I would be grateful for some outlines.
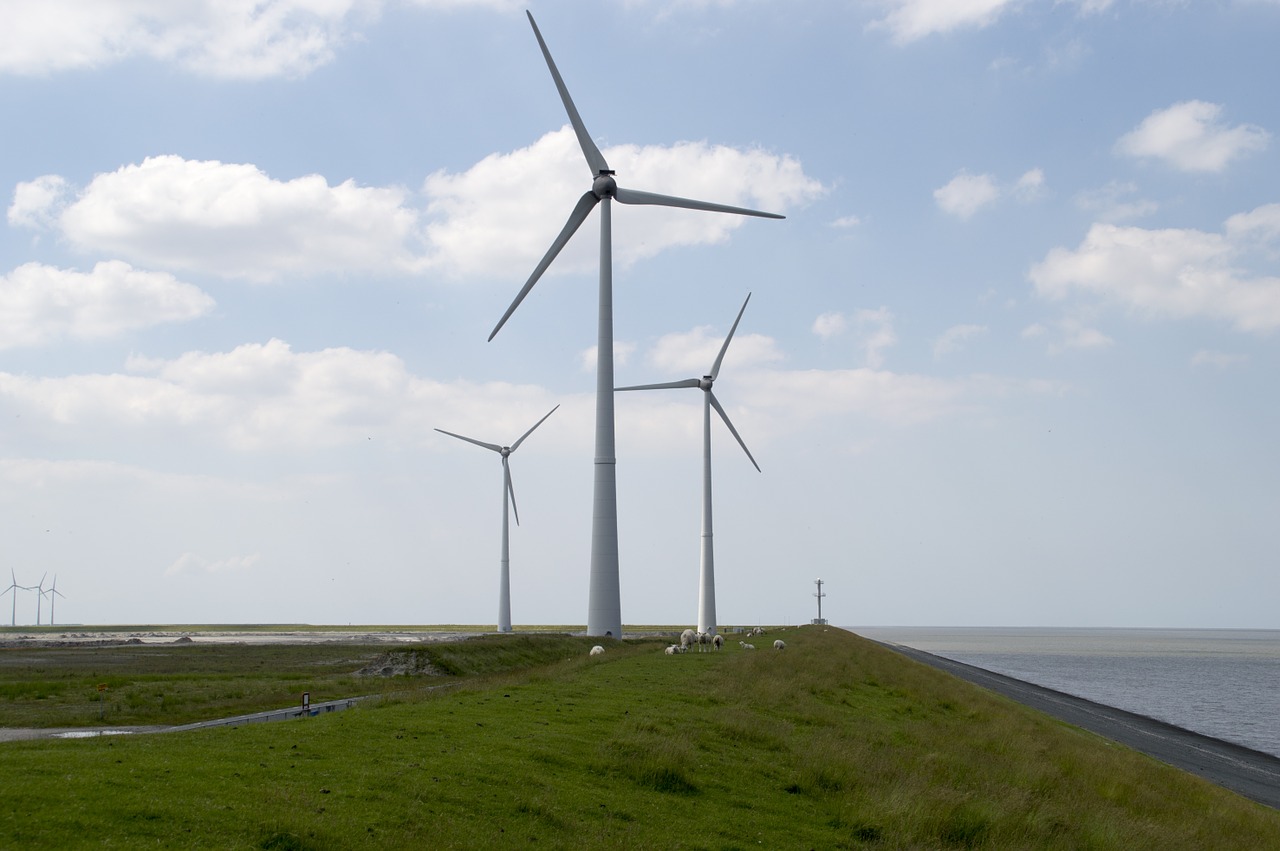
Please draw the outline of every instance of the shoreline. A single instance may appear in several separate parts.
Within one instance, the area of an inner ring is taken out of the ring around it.
[[[1280,758],[1245,746],[1199,733],[1150,717],[1109,706],[903,645],[871,639],[866,639],[917,662],[936,668],[1065,722],[1126,746],[1274,809],[1280,809]]]

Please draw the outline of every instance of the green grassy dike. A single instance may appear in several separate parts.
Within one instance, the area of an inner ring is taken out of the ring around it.
[[[715,849],[966,848],[1261,849],[1280,845],[1280,813],[916,663],[842,630],[806,626],[756,639],[759,651],[743,651],[733,639],[723,652],[664,656],[661,641],[609,642],[604,657],[588,658],[589,639],[549,636],[491,637],[417,651],[444,654],[432,665],[446,676],[403,676],[383,700],[313,719],[176,733],[0,744],[0,848],[145,847],[279,849],[427,848]],[[787,640],[786,651],[766,649],[777,636]],[[455,687],[426,691],[444,681]]]

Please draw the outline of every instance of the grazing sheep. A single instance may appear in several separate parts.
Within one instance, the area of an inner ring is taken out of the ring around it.
[[[775,650],[785,650],[786,646],[785,642],[780,639],[773,641],[773,646]]]
[[[721,634],[717,633],[713,638],[712,642],[713,646],[713,649],[718,650],[722,648],[724,642],[724,638]]]
[[[600,645],[595,645],[590,649],[589,654],[591,656],[598,656],[604,654],[604,648]]]
[[[756,649],[754,645],[740,640],[740,644],[744,650],[754,650]]]
[[[680,640],[681,646],[687,650],[690,646],[696,642],[696,632],[692,629],[686,629],[681,633]]]

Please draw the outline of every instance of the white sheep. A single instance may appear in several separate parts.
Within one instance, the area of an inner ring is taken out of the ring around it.
[[[677,655],[685,652],[686,648],[681,645],[673,644],[668,646],[665,650],[666,655]]]
[[[775,650],[785,650],[786,646],[785,641],[778,639],[773,642],[773,646]]]
[[[697,633],[697,638],[699,646],[699,652],[705,652],[712,643],[712,636],[710,633],[702,632]]]
[[[692,644],[696,643],[697,637],[697,633],[692,629],[686,629],[681,633],[680,640],[681,646],[687,650]]]
[[[603,655],[605,651],[602,645],[595,645],[590,649],[589,654],[591,656],[596,656]]]
[[[713,643],[713,649],[718,650],[722,648],[724,642],[724,638],[721,634],[717,633],[713,638],[712,645]]]
[[[755,650],[756,648],[754,645],[743,641],[738,642],[744,650]]]

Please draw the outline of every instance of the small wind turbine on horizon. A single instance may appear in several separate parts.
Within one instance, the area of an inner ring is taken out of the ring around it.
[[[608,164],[587,131],[531,13],[526,13],[592,175],[592,187],[580,197],[568,220],[490,335],[491,341],[595,207],[600,206],[600,251],[599,268],[596,414],[590,580],[587,625],[588,635],[622,637],[622,626],[619,577],[614,406],[611,201],[634,205],[652,205],[780,219],[781,215],[619,187]]]
[[[56,585],[57,575],[55,574],[51,588],[46,592],[50,600],[50,620],[49,625],[55,625],[55,607],[56,597],[61,596],[65,598],[63,594],[56,589]]]
[[[46,592],[42,585],[47,575],[47,571],[42,577],[37,587],[27,590],[37,590],[37,626],[41,625],[41,617],[42,603]]]
[[[30,587],[26,586],[19,586],[16,582],[16,575],[11,567],[11,585],[2,592],[0,592],[0,596],[6,593],[12,593],[12,602],[11,625],[16,627],[16,606],[17,590],[34,590]]]
[[[697,388],[703,390],[703,488],[700,574],[697,631],[714,635],[718,629],[715,600],[712,500],[711,444],[711,411],[713,407],[759,473],[760,468],[712,390],[728,348],[750,298],[749,293],[719,351],[709,373],[701,377],[669,382],[630,386],[615,388],[620,391],[686,388]]]
[[[503,468],[503,502],[500,569],[499,606],[497,628],[499,632],[511,632],[509,553],[509,515],[514,514],[518,526],[519,522],[510,471],[509,456],[514,453],[527,437],[558,409],[558,404],[530,428],[509,447],[485,442],[437,428],[436,431],[496,452],[501,456]]]

